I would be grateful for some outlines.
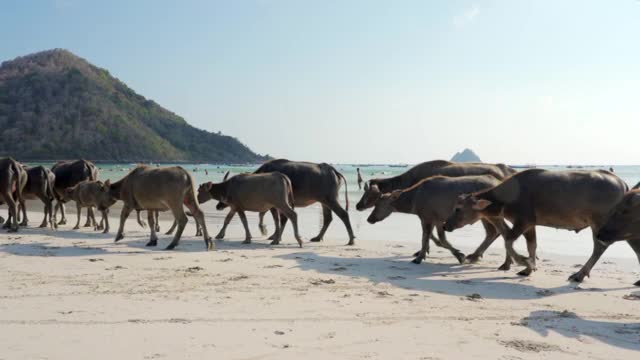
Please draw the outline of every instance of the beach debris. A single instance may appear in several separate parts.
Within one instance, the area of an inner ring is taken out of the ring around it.
[[[193,266],[195,267],[190,267],[185,270],[187,272],[195,273],[196,272],[204,270],[205,269],[199,266]]]
[[[105,270],[117,270],[126,269],[125,267],[118,265],[110,268],[105,268]]]
[[[284,266],[280,265],[275,264],[273,265],[268,265],[263,268],[269,269],[276,268],[280,268]]]
[[[104,261],[104,259],[100,258],[90,258],[86,260],[89,260],[87,261],[93,262]]]
[[[407,278],[403,276],[389,276],[388,279],[391,280],[404,280]]]
[[[229,281],[238,281],[250,278],[246,275],[236,275],[238,276],[234,276],[230,278],[229,277]]]
[[[330,269],[331,271],[335,271],[339,272],[342,271],[346,271],[347,269],[347,268],[343,266],[338,266],[340,267],[335,267]]]
[[[640,300],[640,293],[633,293],[631,294],[625,295],[624,294],[623,299],[628,300]]]
[[[472,294],[466,295],[465,299],[471,301],[478,301],[483,300],[483,298],[480,294],[476,293],[474,293]]]
[[[463,279],[465,280],[457,280],[456,283],[458,283],[466,285],[471,285],[474,283],[470,280]]]
[[[280,335],[285,335],[285,332],[283,331],[277,330],[273,332],[275,333],[274,334],[278,335],[282,336]]]
[[[383,297],[389,296],[393,296],[392,294],[387,291],[378,291],[377,294],[378,296]]]
[[[317,286],[325,284],[335,284],[335,280],[331,279],[315,279],[310,281],[310,283],[315,286]]]
[[[167,260],[173,258],[170,256],[162,256],[160,257],[155,257],[151,259],[153,260]]]
[[[225,259],[217,260],[219,262],[229,262],[234,260],[231,258],[223,258]]]
[[[550,296],[556,294],[552,291],[547,289],[543,289],[536,292],[536,294],[540,296]]]
[[[541,342],[530,341],[526,340],[511,340],[509,341],[499,341],[499,343],[506,347],[522,352],[532,352],[537,353],[545,351],[561,351],[561,348],[555,345],[550,344]]]
[[[563,310],[562,312],[558,313],[558,317],[565,318],[576,318],[578,317],[577,314],[568,310]]]

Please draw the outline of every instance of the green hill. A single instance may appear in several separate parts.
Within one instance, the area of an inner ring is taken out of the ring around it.
[[[77,158],[111,161],[190,161],[220,163],[255,163],[265,161],[265,157],[256,154],[233,137],[212,133],[192,127],[181,117],[138,94],[108,72],[65,50],[55,49],[25,56],[1,63],[0,72],[0,156],[12,156],[21,160],[43,160]]]

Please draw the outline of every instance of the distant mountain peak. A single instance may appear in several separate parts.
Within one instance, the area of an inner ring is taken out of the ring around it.
[[[451,160],[453,162],[481,162],[481,159],[479,157],[473,150],[467,148],[462,151],[455,154]]]
[[[80,157],[95,160],[122,161],[192,161],[216,163],[256,163],[264,161],[265,157],[256,154],[233,137],[198,129],[191,126],[182,118],[132,90],[123,82],[114,77],[106,70],[93,65],[86,60],[65,49],[53,49],[16,58],[0,64],[0,138],[12,140],[0,142],[0,156],[12,156],[19,159],[34,160],[48,160]]]

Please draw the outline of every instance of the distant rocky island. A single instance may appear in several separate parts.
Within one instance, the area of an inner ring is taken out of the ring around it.
[[[454,162],[482,162],[478,155],[473,151],[467,148],[462,151],[457,153],[452,157],[451,161]]]
[[[11,156],[19,160],[26,161],[80,158],[116,162],[198,162],[221,163],[262,163],[269,157],[256,154],[234,137],[198,129],[190,125],[181,117],[137,93],[104,69],[95,66],[65,49],[55,49],[24,56],[0,64],[0,139],[0,156]]]

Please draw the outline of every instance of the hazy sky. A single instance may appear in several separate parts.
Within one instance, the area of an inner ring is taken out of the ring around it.
[[[194,126],[235,136],[258,152],[292,159],[334,162],[414,163],[437,158],[449,158],[457,151],[470,146],[486,161],[514,163],[555,163],[640,164],[640,0],[503,1],[276,1],[160,1],[0,0],[0,60],[52,48],[65,48],[110,71],[134,90],[184,117]]]

